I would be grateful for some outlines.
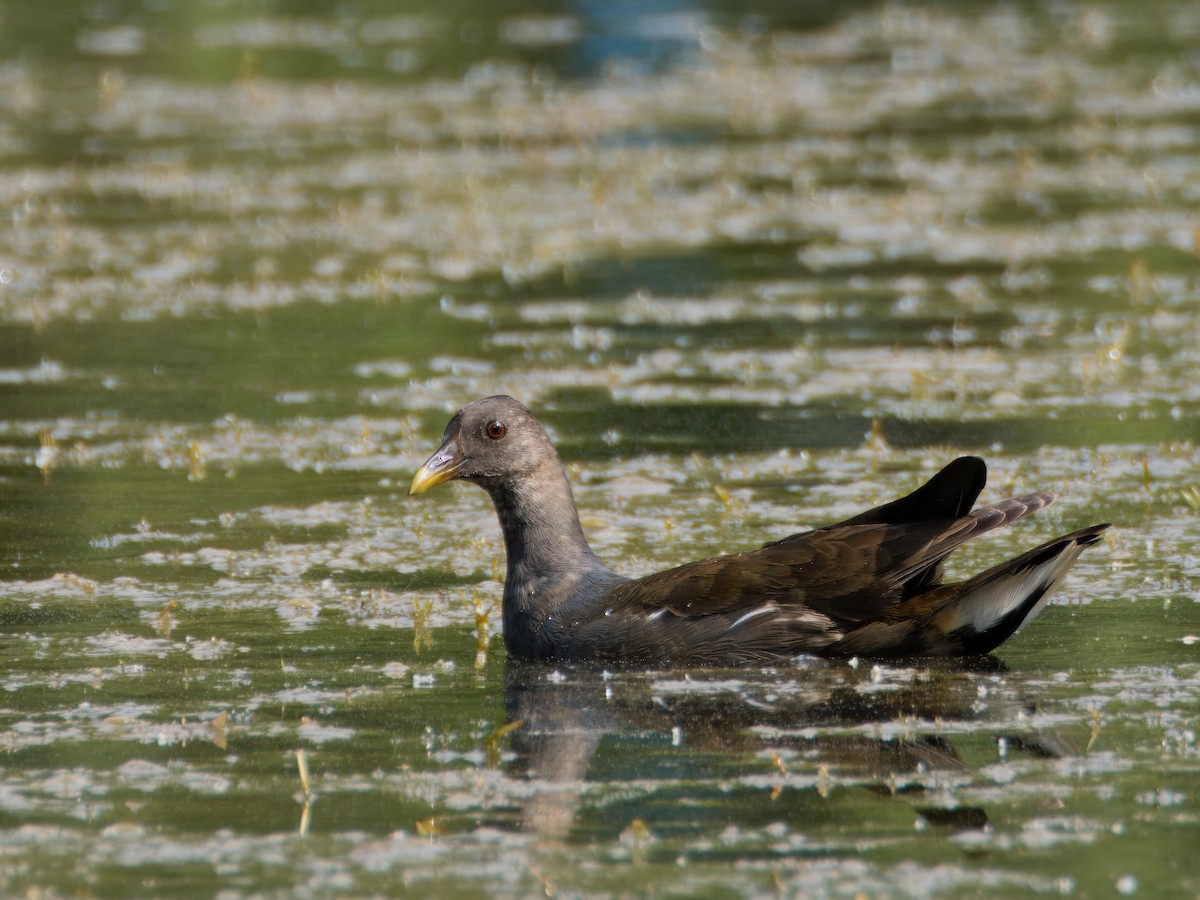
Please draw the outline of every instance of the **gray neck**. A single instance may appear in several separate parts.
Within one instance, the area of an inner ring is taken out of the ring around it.
[[[558,459],[549,459],[532,474],[520,478],[479,481],[493,500],[504,535],[507,559],[507,576],[504,593],[503,612],[506,642],[511,649],[517,643],[528,648],[554,638],[549,636],[560,623],[551,622],[554,613],[565,600],[579,599],[579,590],[592,590],[619,580],[594,554],[587,544],[564,470]]]

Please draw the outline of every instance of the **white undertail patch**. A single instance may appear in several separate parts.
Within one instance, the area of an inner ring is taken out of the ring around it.
[[[1075,543],[1065,547],[1058,555],[1030,569],[998,578],[969,593],[952,611],[956,620],[954,628],[966,626],[978,633],[984,633],[1024,603],[1037,590],[1045,588],[1035,605],[1028,611],[1014,632],[1019,631],[1042,612],[1065,574],[1086,546]]]

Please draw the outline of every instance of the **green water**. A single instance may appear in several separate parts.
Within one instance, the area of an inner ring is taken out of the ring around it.
[[[1199,92],[1194,63],[1200,8],[1188,3],[840,5],[837,14],[784,4],[492,5],[94,3],[71,8],[3,1],[0,22],[0,896],[1029,896],[1200,895],[1200,390]],[[503,547],[485,495],[456,484],[410,500],[406,485],[458,405],[501,390],[522,398],[546,421],[568,466],[593,548],[628,575],[753,546],[899,496],[962,452],[989,459],[988,501],[1039,488],[1061,493],[1054,508],[959,550],[949,574],[962,577],[1075,527],[1113,521],[1107,541],[1085,554],[1045,615],[979,668],[809,662],[763,670],[605,673],[508,667],[498,631]]]

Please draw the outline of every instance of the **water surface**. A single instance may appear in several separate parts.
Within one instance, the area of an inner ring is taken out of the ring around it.
[[[0,656],[0,894],[123,896],[535,895],[876,896],[1194,896],[1199,892],[1200,542],[1200,292],[1197,288],[1200,89],[1193,66],[1200,10],[1187,3],[841,5],[838,14],[769,4],[557,4],[352,7],[105,3],[69,15],[8,1],[2,13],[0,81]],[[455,484],[411,500],[406,485],[458,405],[502,390],[528,402],[554,432],[595,550],[628,575],[751,546],[849,515],[910,490],[959,453],[983,454],[991,467],[985,501],[1040,488],[1062,493],[1054,508],[957,552],[950,576],[964,576],[1062,532],[1111,520],[1108,540],[1085,555],[1045,616],[980,667],[802,661],[761,670],[624,673],[509,667],[497,632],[504,548],[483,492]]]

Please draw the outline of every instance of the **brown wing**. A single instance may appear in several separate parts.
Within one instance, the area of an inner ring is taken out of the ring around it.
[[[944,595],[949,588],[931,590],[940,583],[942,560],[970,538],[1050,504],[1053,494],[1032,494],[969,512],[984,483],[987,471],[981,459],[966,457],[953,462],[912,494],[840,523],[768,544],[756,551],[708,559],[638,579],[623,581],[587,599],[587,610],[562,610],[570,627],[563,639],[565,653],[587,658],[720,662],[727,664],[770,659],[794,652],[830,652],[846,643],[852,652],[924,652],[927,641],[916,619],[894,616],[898,607],[917,595]]]
[[[880,617],[896,604],[933,585],[939,580],[931,575],[949,553],[971,538],[1050,504],[1053,494],[1034,494],[985,507],[955,519],[894,524],[838,524],[771,543],[756,551],[707,559],[616,585],[603,596],[609,616],[666,614],[679,618],[742,615],[757,608],[774,608],[779,612],[813,619],[813,627],[822,627],[821,620],[839,627],[851,626]]]

